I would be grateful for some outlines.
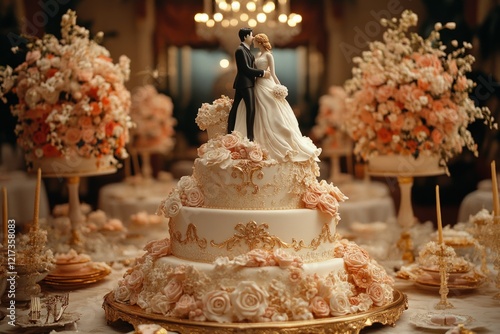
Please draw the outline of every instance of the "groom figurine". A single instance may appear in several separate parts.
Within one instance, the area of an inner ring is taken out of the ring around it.
[[[228,133],[230,133],[234,130],[236,119],[237,107],[243,98],[246,108],[246,118],[247,136],[249,140],[253,140],[254,133],[253,129],[255,114],[255,101],[253,89],[256,77],[263,77],[267,78],[270,76],[270,72],[254,68],[254,57],[250,50],[254,38],[252,28],[241,28],[238,33],[241,43],[235,52],[235,59],[237,67],[237,74],[233,86],[235,90],[234,101],[228,117]]]

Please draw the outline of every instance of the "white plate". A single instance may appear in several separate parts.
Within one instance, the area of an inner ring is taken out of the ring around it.
[[[418,327],[426,328],[431,329],[450,329],[455,327],[459,324],[466,326],[473,322],[474,320],[471,316],[457,314],[450,312],[428,312],[426,313],[418,313],[414,315],[410,318],[410,323]],[[439,317],[445,315],[456,318],[454,324],[441,324],[431,321],[435,317]]]

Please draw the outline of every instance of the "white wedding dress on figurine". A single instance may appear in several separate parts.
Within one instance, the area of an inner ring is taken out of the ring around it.
[[[254,88],[255,102],[254,141],[258,143],[268,151],[270,156],[278,161],[292,161],[296,162],[309,160],[311,158],[319,162],[318,156],[321,152],[320,148],[316,147],[310,138],[302,135],[298,122],[292,109],[288,102],[284,99],[277,99],[273,93],[273,89],[276,85],[272,77],[268,78],[257,78]],[[243,99],[238,106],[235,126],[235,130],[246,136],[246,107]],[[256,58],[255,65],[258,69],[268,69],[268,61],[265,55]]]

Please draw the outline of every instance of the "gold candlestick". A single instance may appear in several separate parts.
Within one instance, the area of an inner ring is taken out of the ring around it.
[[[7,190],[5,186],[2,187],[3,201],[3,217],[2,224],[3,230],[2,228],[3,234],[3,240],[2,245],[6,248],[8,244],[8,205]]]
[[[455,308],[447,299],[447,295],[449,291],[448,286],[448,279],[449,275],[447,271],[447,268],[449,264],[449,260],[445,253],[445,248],[448,247],[444,244],[442,232],[442,226],[441,213],[440,202],[439,187],[440,186],[436,185],[436,206],[437,214],[438,234],[438,238],[439,242],[438,245],[439,249],[438,254],[439,259],[438,260],[440,275],[440,287],[439,292],[441,297],[439,302],[435,306],[436,309],[441,309]]]
[[[40,197],[41,177],[41,170],[39,167],[37,173],[37,178],[35,194],[34,209],[33,222],[33,226],[36,230],[38,228],[39,220],[39,207]]]
[[[495,217],[500,214],[499,199],[498,189],[497,178],[496,169],[496,165],[495,161],[492,161],[491,166],[492,187],[493,197],[493,216]]]

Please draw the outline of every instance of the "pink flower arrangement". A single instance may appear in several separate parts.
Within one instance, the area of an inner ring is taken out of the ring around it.
[[[131,117],[136,126],[131,132],[132,136],[132,145],[137,149],[151,149],[166,153],[173,148],[176,120],[173,116],[173,104],[171,98],[163,94],[157,92],[156,88],[151,85],[147,85],[138,88],[132,96]]]
[[[129,129],[132,125],[129,115],[130,101],[130,94],[124,85],[129,76],[129,59],[125,56],[121,56],[117,64],[113,64],[109,52],[95,41],[89,39],[89,31],[77,25],[75,12],[70,10],[61,18],[61,41],[48,34],[41,39],[33,39],[27,46],[26,60],[14,69],[8,66],[0,69],[0,97],[6,103],[5,95],[9,92],[15,93],[19,101],[11,107],[12,114],[17,117],[17,125],[15,131],[18,137],[18,144],[24,149],[27,162],[48,157],[73,157],[77,156],[85,158],[107,156],[113,156],[122,159],[128,156],[125,146],[129,139]],[[96,38],[102,39],[102,33],[98,33]],[[112,161],[117,164],[116,159]]]
[[[344,124],[346,121],[347,112],[345,103],[347,95],[343,87],[339,86],[331,86],[328,91],[328,93],[320,97],[319,102],[319,110],[315,122],[316,123],[312,129],[312,134],[316,140],[322,140],[324,150],[328,153],[328,149],[341,149],[352,150],[352,143],[349,138],[344,129]]]
[[[399,154],[417,157],[421,154],[439,156],[445,164],[452,157],[462,152],[464,146],[477,155],[477,148],[473,138],[467,127],[477,119],[481,119],[492,128],[496,126],[488,108],[478,108],[468,96],[475,84],[465,76],[471,71],[474,57],[466,52],[473,46],[466,42],[460,48],[457,41],[453,41],[454,51],[448,52],[440,40],[440,32],[443,28],[454,29],[455,23],[448,23],[444,26],[438,23],[427,39],[408,31],[412,27],[417,25],[418,16],[410,11],[404,11],[400,19],[381,20],[382,25],[388,27],[382,41],[370,42],[370,49],[354,59],[353,77],[344,84],[347,95],[346,105],[347,113],[346,130],[355,142],[354,153],[359,157],[366,160],[375,155]]]

